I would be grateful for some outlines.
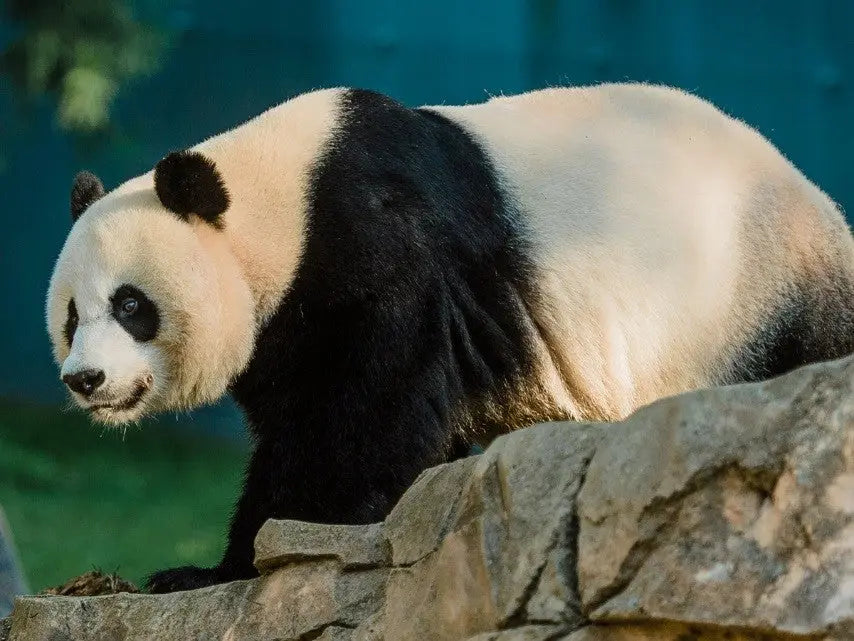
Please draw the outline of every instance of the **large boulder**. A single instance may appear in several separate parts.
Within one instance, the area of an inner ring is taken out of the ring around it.
[[[24,641],[174,639],[392,641],[418,640],[523,641],[841,641],[854,639],[854,358],[805,368],[770,382],[706,390],[660,401],[615,424],[547,423],[497,439],[484,454],[425,471],[382,524],[367,526],[326,526],[287,521],[269,521],[256,538],[256,565],[264,574],[258,579],[165,596],[19,597],[11,621],[11,640]]]

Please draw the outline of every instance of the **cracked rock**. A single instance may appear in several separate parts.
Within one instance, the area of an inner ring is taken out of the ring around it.
[[[262,574],[285,564],[314,559],[333,558],[339,560],[344,569],[380,567],[390,565],[390,549],[384,536],[382,524],[360,525],[326,525],[287,520],[268,520],[262,527],[255,539],[255,566]]]
[[[351,641],[353,637],[353,630],[349,628],[331,625],[325,628],[320,636],[314,637],[317,641]]]
[[[462,490],[466,486],[478,457],[470,457],[428,469],[420,475],[399,501],[385,520],[386,534],[391,545],[393,562],[397,566],[413,564],[437,549],[453,525],[459,505]]]
[[[675,622],[667,623],[639,624],[628,623],[624,625],[592,625],[565,636],[557,637],[562,641],[814,641],[814,637],[777,636],[767,632],[708,627]]]
[[[269,521],[256,538],[256,562],[262,578],[167,595],[122,594],[96,597],[25,597],[17,599],[8,636],[13,641],[220,639],[227,641],[461,641],[852,641],[854,637],[854,357],[802,369],[770,382],[701,391],[657,402],[620,423],[598,425],[561,423],[539,425],[497,439],[484,454],[427,470],[410,488],[383,524],[353,527]]]
[[[15,641],[75,641],[87,639],[102,641],[199,640],[221,639],[231,641],[299,640],[307,633],[330,625],[355,626],[375,612],[382,604],[387,570],[342,572],[339,563],[328,560],[290,565],[259,579],[235,582],[191,591],[160,595],[123,594],[91,597],[26,597],[17,599],[12,618],[11,639]]]
[[[854,622],[854,360],[848,359],[805,369],[766,383],[708,390],[658,402],[611,429],[591,461],[579,499],[579,583],[583,606],[592,621],[667,620],[822,638]]]
[[[513,628],[496,632],[491,632],[480,634],[474,637],[470,637],[465,641],[550,641],[562,637],[565,629],[559,626],[547,625],[527,625],[516,628]]]
[[[574,557],[572,536],[575,500],[587,464],[600,437],[600,427],[555,422],[499,438],[471,467],[470,475],[455,507],[455,522],[436,550],[411,566],[391,571],[386,608],[386,639],[461,639],[478,633],[526,623],[525,607],[532,595],[538,596],[534,609],[549,620],[579,625],[574,569],[564,561]],[[429,511],[435,503],[447,501],[446,483],[435,476],[426,476],[410,490],[408,500],[426,506]],[[439,473],[457,475],[452,466]],[[402,522],[396,515],[395,528]]]

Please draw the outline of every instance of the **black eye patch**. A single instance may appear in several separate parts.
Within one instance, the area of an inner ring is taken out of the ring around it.
[[[73,339],[73,337],[78,325],[78,313],[73,298],[69,300],[66,321],[64,328],[64,333],[67,343],[70,349]]]
[[[141,342],[149,341],[156,336],[159,326],[159,315],[156,305],[139,289],[131,285],[120,285],[113,294],[110,299],[113,317],[136,341]]]

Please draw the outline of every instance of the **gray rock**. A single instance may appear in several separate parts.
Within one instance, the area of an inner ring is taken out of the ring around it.
[[[541,605],[539,614],[546,620],[573,621],[578,619],[578,600],[575,583],[574,541],[568,540],[574,529],[576,495],[580,489],[586,467],[602,434],[602,427],[570,423],[551,423],[498,438],[478,460],[468,491],[464,496],[457,523],[458,528],[474,517],[481,520],[480,554],[489,581],[490,593],[498,616],[496,628],[511,625],[524,618],[523,610],[532,591],[538,588],[541,578],[554,584],[542,587],[566,598],[559,604],[551,603],[552,614],[547,615]]]
[[[659,402],[612,429],[592,459],[579,500],[579,582],[583,605],[593,622],[638,619],[683,621],[821,637],[854,621],[854,361],[846,360],[809,368],[767,383],[710,390]]]
[[[644,624],[627,623],[623,625],[592,625],[558,638],[562,641],[814,641],[814,638],[783,636],[777,636],[767,631],[755,631],[708,627],[676,622]]]
[[[549,625],[525,625],[520,627],[494,632],[483,633],[473,637],[469,637],[466,641],[551,641],[564,635],[565,629],[559,626]]]
[[[383,641],[384,637],[384,619],[382,610],[364,620],[353,632],[351,641]]]
[[[266,523],[256,539],[257,566],[267,574],[259,579],[164,596],[122,594],[102,597],[27,597],[16,600],[10,639],[18,641],[177,639],[375,641],[549,641],[852,641],[854,637],[854,358],[806,368],[771,382],[703,391],[657,402],[621,423],[593,425],[558,423],[537,426],[498,439],[483,454],[425,471],[382,525],[350,527],[279,521]]]
[[[390,565],[391,557],[389,545],[384,536],[382,524],[360,525],[326,525],[287,520],[268,520],[261,528],[255,539],[255,566],[260,572],[265,573],[289,563],[328,558],[338,559],[344,569],[384,567]]]
[[[395,566],[411,565],[437,549],[453,525],[459,505],[461,495],[477,462],[477,457],[470,457],[429,469],[422,473],[405,493],[385,521],[386,535],[392,547],[392,559]]]
[[[325,627],[319,637],[310,637],[318,641],[352,641],[354,629],[332,625]]]
[[[526,601],[532,592],[538,595],[534,607],[538,621],[551,620],[579,625],[578,600],[574,584],[574,544],[570,546],[575,500],[587,464],[602,428],[568,423],[555,423],[498,438],[471,468],[461,496],[453,498],[455,515],[453,524],[436,549],[411,566],[393,569],[390,579],[385,613],[386,639],[458,639],[524,622]],[[447,465],[417,482],[410,492],[409,502],[424,505],[428,512],[439,512],[434,506],[448,501],[446,488],[457,485],[459,470]],[[404,520],[396,514],[394,528],[387,526],[389,532],[405,530]],[[397,533],[397,541],[407,537]]]
[[[11,639],[15,641],[60,641],[84,639],[139,641],[156,639],[252,641],[302,639],[329,626],[354,627],[374,613],[382,604],[387,574],[386,570],[342,571],[339,562],[329,560],[290,565],[257,580],[236,582],[197,590],[163,595],[124,594],[93,597],[24,597],[17,599],[12,619]]]
[[[490,580],[482,552],[483,531],[482,522],[478,519],[447,535],[439,549],[411,566],[393,569],[389,579],[385,612],[385,638],[402,640],[461,639],[497,627],[498,615],[492,595]]]

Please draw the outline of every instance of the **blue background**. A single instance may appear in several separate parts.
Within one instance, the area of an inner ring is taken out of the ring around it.
[[[410,105],[482,101],[490,94],[513,93],[550,85],[625,80],[665,83],[693,91],[756,127],[843,207],[854,212],[854,166],[848,152],[854,142],[854,3],[840,0],[823,2],[704,0],[653,2],[626,0],[495,0],[407,2],[388,0],[241,3],[201,0],[169,3],[159,18],[174,37],[157,73],[122,86],[111,115],[123,134],[120,142],[81,149],[55,122],[53,106],[46,98],[23,117],[13,109],[10,86],[0,77],[0,138],[5,146],[5,166],[0,171],[0,214],[4,231],[0,237],[0,397],[39,403],[59,403],[65,398],[52,361],[43,319],[44,296],[51,269],[69,227],[68,196],[71,178],[81,167],[96,171],[108,187],[147,170],[169,150],[184,147],[234,125],[295,94],[315,88],[344,85],[378,89]],[[194,423],[210,430],[233,429],[237,421],[227,405],[203,412]],[[0,46],[15,26],[0,24]]]

